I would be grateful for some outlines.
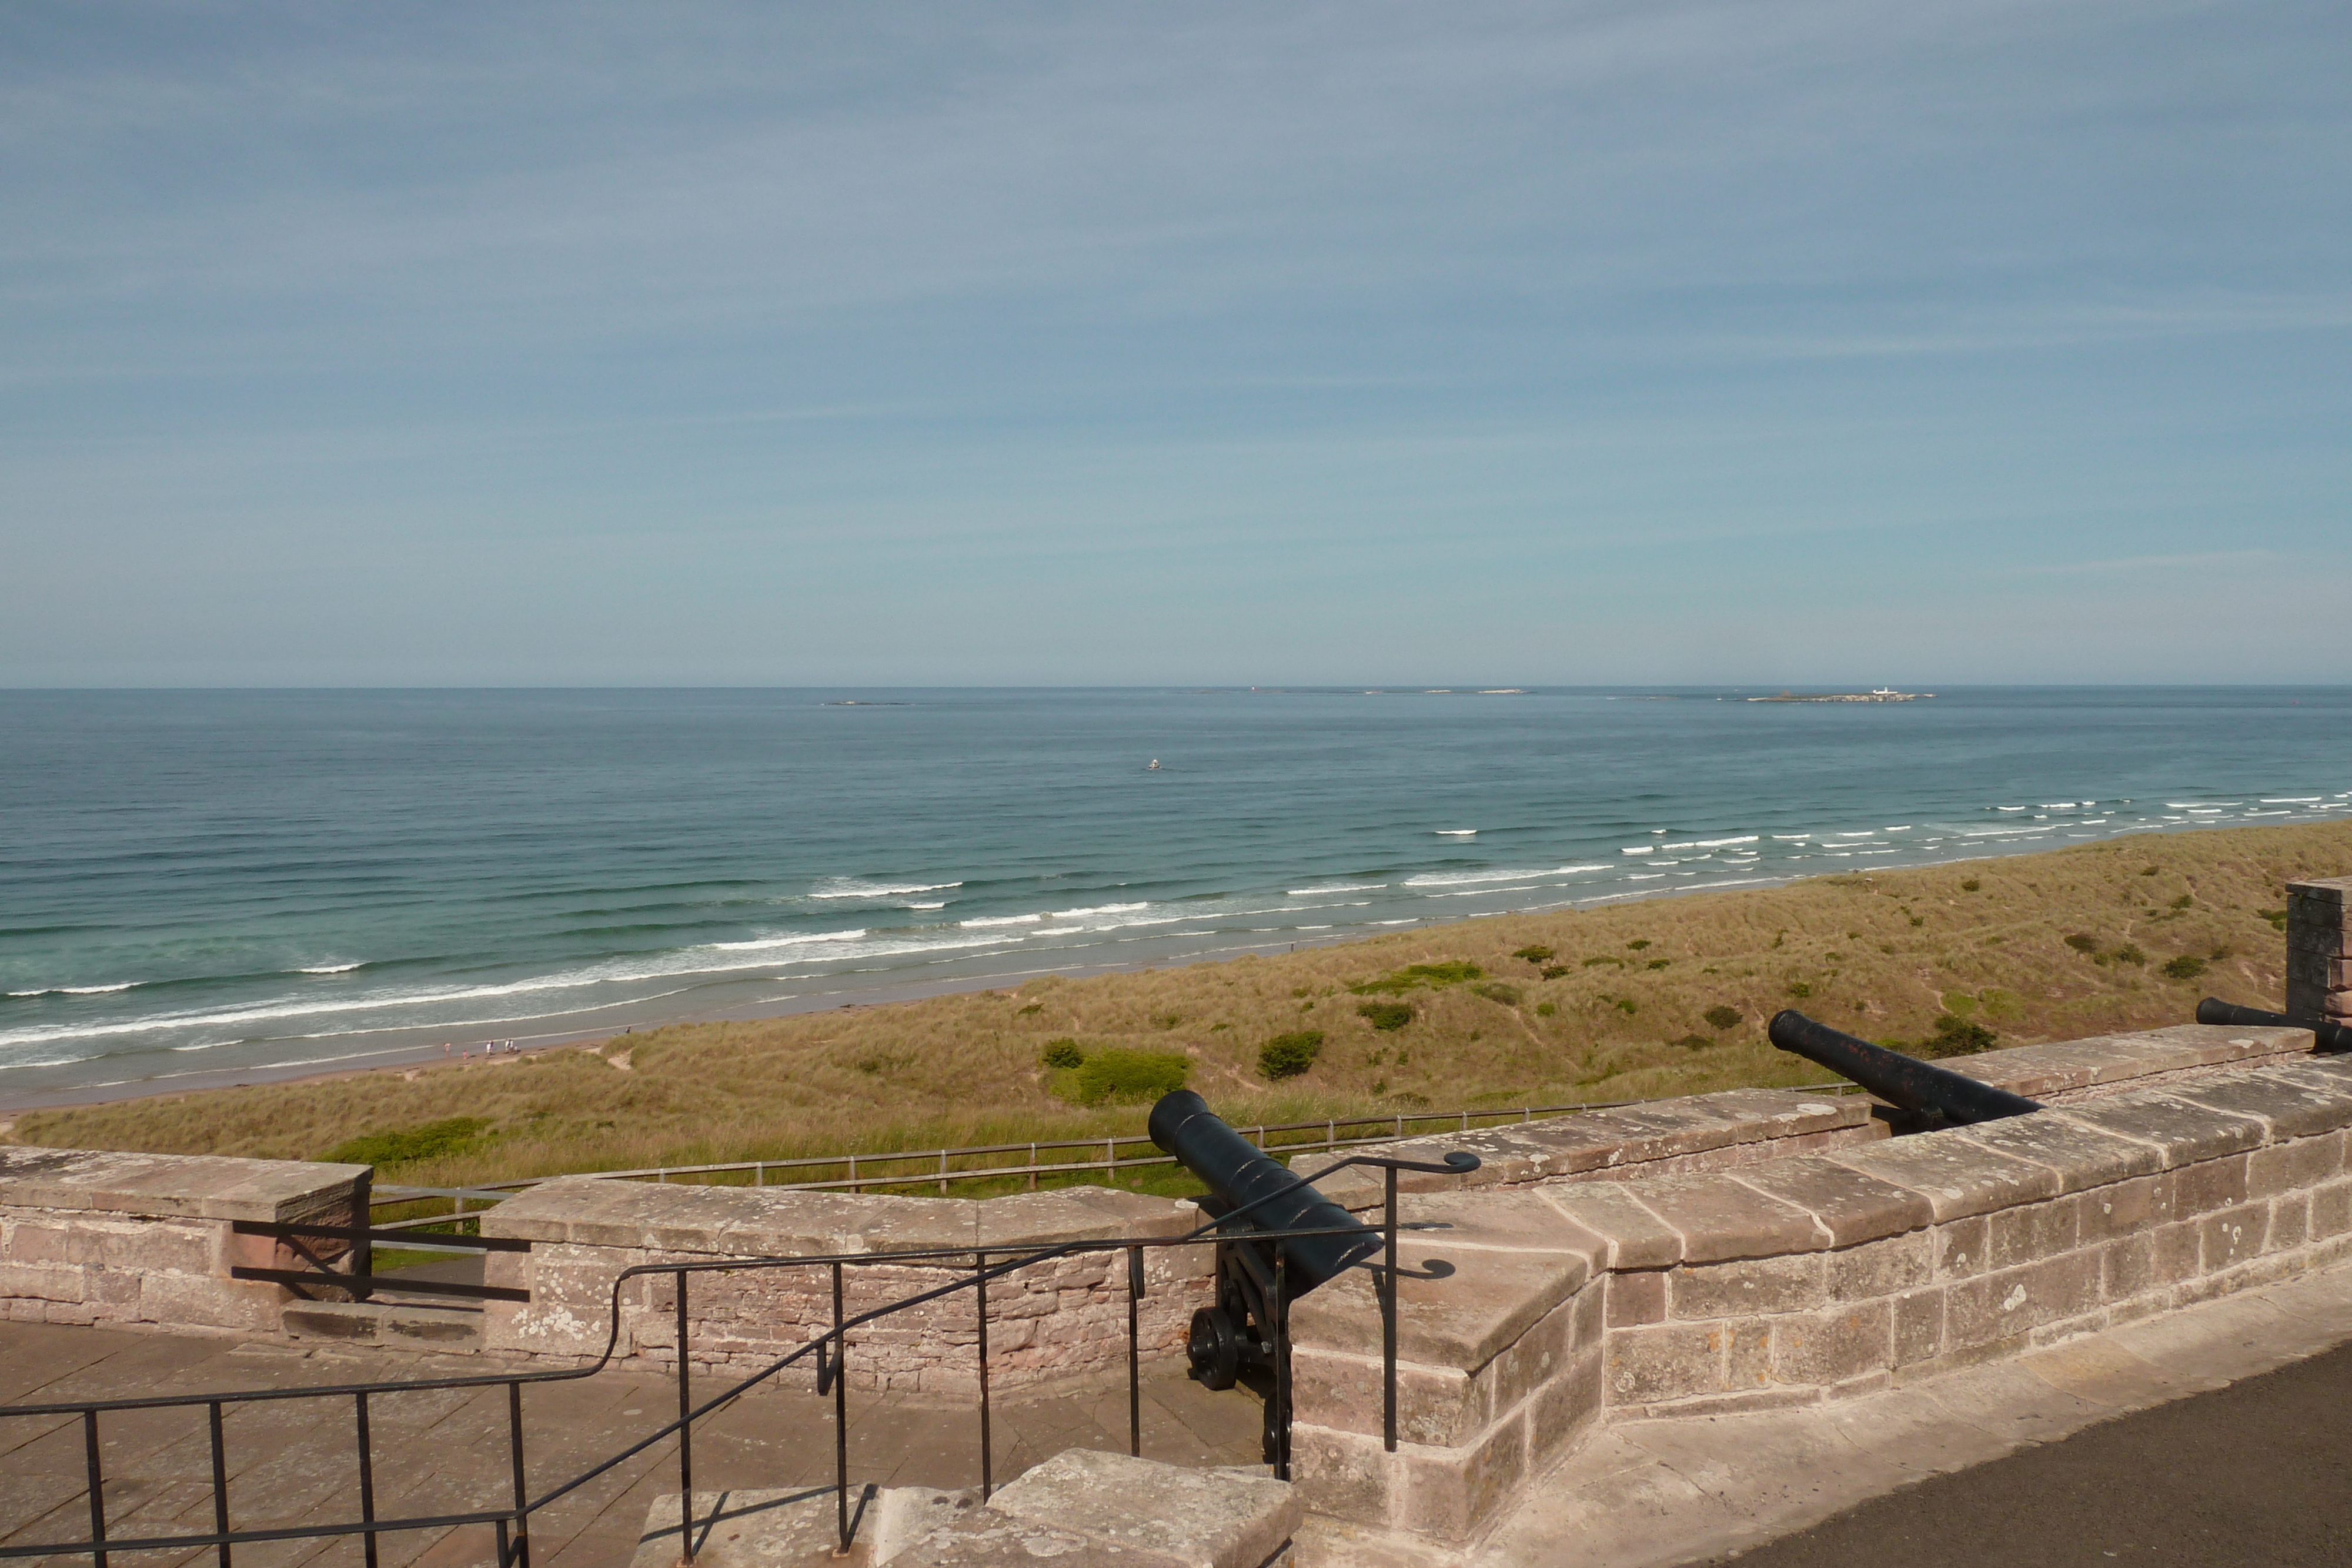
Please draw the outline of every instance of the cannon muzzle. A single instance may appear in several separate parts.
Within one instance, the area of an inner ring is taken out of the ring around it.
[[[1954,1125],[1971,1124],[2042,1110],[2040,1103],[1842,1032],[1790,1009],[1775,1014],[1768,1027],[1768,1037],[1777,1048],[1803,1057],[1848,1078],[1892,1105]]]
[[[1181,1089],[1160,1099],[1149,1115],[1148,1129],[1153,1142],[1203,1181],[1219,1202],[1209,1210],[1251,1208],[1243,1223],[1265,1231],[1330,1230],[1347,1233],[1296,1237],[1284,1242],[1293,1297],[1325,1282],[1381,1249],[1380,1236],[1248,1142],[1212,1112],[1198,1093]]]
[[[2210,996],[2200,1002],[2195,1012],[2196,1021],[2201,1024],[2245,1027],[2289,1027],[2312,1030],[2317,1050],[2332,1052],[2352,1051],[2352,1026],[2317,1017],[2298,1017],[2229,1003]]]

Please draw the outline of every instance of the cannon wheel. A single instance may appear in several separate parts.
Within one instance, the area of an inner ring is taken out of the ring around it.
[[[1197,1309],[1190,1323],[1188,1352],[1192,1376],[1210,1390],[1221,1391],[1232,1388],[1237,1382],[1242,1353],[1239,1333],[1222,1307]]]

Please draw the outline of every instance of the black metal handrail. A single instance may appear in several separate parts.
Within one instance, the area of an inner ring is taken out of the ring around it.
[[[682,1557],[693,1559],[692,1425],[807,1357],[816,1359],[818,1390],[835,1396],[837,1531],[844,1552],[851,1544],[845,1378],[849,1331],[967,1289],[974,1291],[978,1319],[982,1490],[993,1490],[985,1290],[990,1281],[1060,1258],[1114,1251],[1127,1254],[1130,1453],[1140,1452],[1139,1302],[1144,1293],[1144,1249],[1197,1245],[1246,1219],[1253,1202],[1179,1236],[1081,1240],[1040,1248],[925,1249],[888,1252],[632,1266],[614,1276],[606,1345],[586,1366],[536,1372],[0,1406],[0,1417],[78,1416],[83,1427],[90,1534],[85,1540],[0,1545],[0,1559],[87,1554],[102,1568],[112,1552],[215,1548],[220,1568],[231,1568],[235,1545],[275,1541],[361,1537],[367,1568],[378,1568],[378,1538],[391,1532],[488,1523],[496,1528],[499,1568],[529,1568],[530,1516],[670,1437],[678,1438]],[[618,1344],[622,1290],[629,1279],[656,1274],[674,1277],[679,1416],[648,1436],[534,1498],[528,1489],[523,1436],[523,1386],[587,1378],[611,1364]],[[380,1519],[375,1512],[370,1400],[386,1394],[506,1386],[513,1504],[509,1508]],[[353,1401],[361,1519],[241,1531],[231,1528],[222,1414],[228,1406],[333,1397]],[[698,1405],[692,1398],[688,1281],[696,1273],[829,1269],[834,1309],[832,1328]],[[126,1539],[107,1535],[100,1416],[111,1412],[206,1407],[215,1530]],[[1384,1264],[1378,1271],[1383,1336],[1385,1446],[1395,1450],[1398,1172],[1460,1174],[1477,1168],[1476,1155],[1456,1151],[1439,1163],[1353,1155],[1303,1179],[1312,1182],[1355,1165],[1385,1169]],[[853,1316],[845,1313],[845,1269],[877,1265],[956,1267],[961,1277]],[[1319,1229],[1248,1232],[1254,1240],[1275,1246],[1278,1266],[1288,1239],[1337,1233]],[[1277,1317],[1277,1376],[1287,1382],[1286,1313]],[[1277,1472],[1286,1477],[1286,1440],[1276,1456]],[[320,1228],[340,1238],[352,1228]]]

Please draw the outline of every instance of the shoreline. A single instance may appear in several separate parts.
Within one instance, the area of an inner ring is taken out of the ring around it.
[[[320,1068],[315,1064],[220,1070],[170,1082],[152,1080],[11,1095],[0,1088],[0,1138],[27,1113],[70,1111],[261,1087],[290,1087],[393,1075],[405,1080],[457,1067],[505,1065],[559,1051],[600,1049],[633,1033],[685,1026],[779,1020],[822,1013],[900,1007],[940,998],[1004,992],[1045,977],[1070,980],[1186,969],[1252,956],[1266,956],[1375,942],[1383,936],[1452,928],[1491,920],[1578,912],[1708,894],[1754,893],[1860,873],[1843,870],[1740,879],[1654,889],[1624,889],[1591,896],[1449,917],[1430,915],[1407,925],[1273,942],[1236,943],[1160,957],[1019,968],[928,981],[912,980],[867,988],[841,987],[805,993],[781,1006],[767,1002],[643,1019],[621,1028],[556,1030],[497,1037],[519,1043],[514,1053],[488,1054],[486,1040],[466,1040],[457,1053],[444,1056],[439,1044],[402,1045],[360,1054],[354,1065]],[[1873,867],[1872,871],[1902,873],[2052,856],[2128,839],[2189,840],[2218,832],[2266,832],[2273,829],[2217,824],[2166,830],[2135,825],[2113,835],[2062,847],[2038,847]],[[2280,824],[2280,831],[2316,823]]]

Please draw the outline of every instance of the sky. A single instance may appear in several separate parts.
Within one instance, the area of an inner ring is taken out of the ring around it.
[[[2352,9],[2340,5],[1773,0],[1518,5],[268,5],[17,1],[0,11],[0,685],[1828,684],[2352,682]]]

